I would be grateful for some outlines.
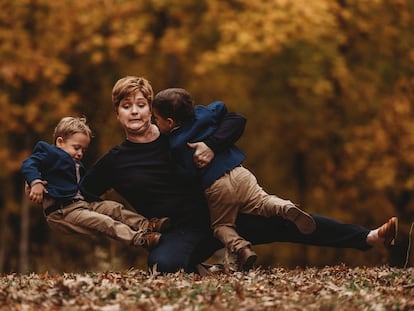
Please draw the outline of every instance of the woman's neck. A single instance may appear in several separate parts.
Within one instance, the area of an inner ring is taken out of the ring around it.
[[[145,132],[135,133],[127,132],[126,135],[126,139],[131,142],[136,143],[148,143],[153,141],[157,139],[158,138],[160,134],[159,130],[157,126],[153,124],[151,124],[147,129]]]

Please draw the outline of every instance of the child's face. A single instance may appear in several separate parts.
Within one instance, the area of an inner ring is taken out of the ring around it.
[[[153,112],[154,120],[159,129],[161,133],[168,133],[175,127],[175,123],[172,118],[164,118],[161,116],[159,114],[157,110],[158,109],[153,109]]]
[[[83,157],[85,152],[88,147],[90,142],[90,138],[88,135],[81,133],[77,133],[66,139],[61,138],[63,137],[58,137],[56,140],[56,146],[69,154],[75,162],[76,162],[80,161]]]

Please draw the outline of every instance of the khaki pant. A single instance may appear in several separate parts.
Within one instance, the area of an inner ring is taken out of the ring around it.
[[[283,212],[283,207],[288,204],[294,204],[289,200],[285,200],[273,195],[269,195],[258,185],[256,177],[248,170],[242,167],[237,167],[223,176],[205,190],[205,195],[207,199],[210,212],[211,224],[214,231],[214,235],[232,252],[236,252],[244,247],[251,244],[239,235],[234,228],[238,213],[265,216],[265,217],[280,216]]]
[[[123,205],[117,202],[107,200],[103,201],[89,203],[85,201],[79,201],[57,210],[46,217],[47,223],[51,229],[71,234],[81,234],[92,238],[101,235],[103,235],[125,243],[131,245],[139,246],[139,239],[142,233],[146,231],[149,223],[146,218],[132,211],[125,209]],[[43,203],[44,208],[51,205],[51,201]]]

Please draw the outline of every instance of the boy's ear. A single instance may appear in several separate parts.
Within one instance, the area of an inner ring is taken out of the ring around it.
[[[56,138],[55,143],[56,146],[60,147],[64,140],[62,140],[64,139],[60,136]]]
[[[176,122],[171,118],[167,118],[166,120],[170,129],[170,130],[177,126]]]

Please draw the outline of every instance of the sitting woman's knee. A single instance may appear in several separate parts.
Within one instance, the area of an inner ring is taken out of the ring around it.
[[[177,261],[176,257],[170,256],[163,256],[163,255],[152,252],[148,257],[148,265],[151,270],[153,269],[161,273],[174,273],[182,269],[186,270],[185,263]]]

